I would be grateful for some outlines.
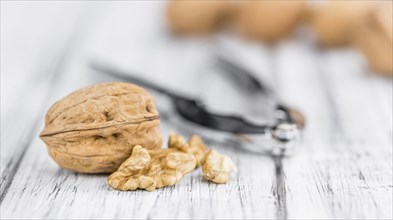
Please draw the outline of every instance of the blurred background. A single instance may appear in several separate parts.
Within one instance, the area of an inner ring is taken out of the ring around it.
[[[4,1],[1,6],[1,70],[2,126],[14,117],[8,116],[22,110],[20,106],[41,105],[50,106],[49,97],[55,100],[80,87],[102,81],[115,81],[121,79],[100,73],[94,66],[99,66],[134,76],[186,95],[201,98],[208,107],[217,112],[240,114],[255,121],[263,120],[267,101],[253,96],[237,83],[218,62],[223,59],[240,67],[278,94],[282,101],[298,108],[313,121],[312,115],[319,115],[321,111],[316,111],[306,107],[307,96],[314,102],[322,102],[318,106],[322,109],[330,107],[329,99],[338,100],[340,105],[355,105],[356,99],[366,99],[360,91],[371,97],[388,96],[392,93],[370,94],[374,86],[376,91],[382,90],[376,84],[382,84],[391,90],[392,74],[392,1],[386,1],[136,1],[108,2],[104,1],[40,2],[22,2]],[[357,110],[372,108],[373,103],[357,103]],[[317,97],[318,91],[331,90],[329,97]],[[382,103],[385,107],[378,111],[391,111],[391,103]],[[350,120],[350,116],[344,116],[339,120]],[[311,127],[321,128],[318,124],[311,123]],[[26,117],[37,118],[29,114],[20,114]],[[47,91],[54,89],[62,91],[57,93]],[[43,99],[44,94],[51,95]]]
[[[324,180],[339,179],[346,175],[349,186],[357,185],[358,168],[369,180],[369,186],[387,186],[383,189],[365,193],[361,189],[343,188],[338,184],[330,186],[334,192],[345,192],[340,207],[334,205],[322,216],[391,217],[391,190],[392,172],[393,96],[392,92],[393,58],[393,28],[392,1],[222,1],[1,1],[1,156],[2,192],[13,181],[9,174],[16,170],[30,144],[36,145],[32,149],[45,151],[44,144],[36,138],[43,127],[46,110],[55,102],[75,90],[95,83],[107,81],[120,81],[124,79],[101,72],[99,67],[142,79],[188,96],[201,98],[209,110],[220,113],[238,114],[254,122],[265,121],[271,97],[256,96],[241,85],[240,80],[230,76],[220,60],[224,59],[246,71],[273,91],[280,101],[299,110],[305,116],[307,123],[300,155],[287,166],[288,184],[294,184],[289,207],[292,217],[304,217],[304,213],[299,211],[307,206],[316,213],[327,207],[315,205],[315,199],[303,200],[304,190],[303,186],[316,173],[312,167],[320,167],[327,176]],[[160,94],[153,92],[161,114],[163,136],[167,137],[169,132],[180,128],[171,126],[173,113],[162,100]],[[30,162],[34,164],[49,160],[47,155],[33,158]],[[373,200],[373,204],[359,200],[356,193]],[[321,200],[336,201],[333,195],[328,194]]]

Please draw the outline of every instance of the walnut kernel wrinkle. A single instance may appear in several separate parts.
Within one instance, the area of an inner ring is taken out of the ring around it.
[[[191,154],[182,152],[176,149],[171,148],[164,149],[148,150],[137,144],[133,149],[131,156],[121,165],[119,169],[108,177],[107,184],[113,188],[124,191],[130,190],[143,189],[150,191],[167,186],[173,185],[180,181],[186,174],[194,170],[196,166],[196,158]]]
[[[200,137],[196,135],[191,136],[187,144],[184,139],[184,138],[180,135],[176,133],[172,133],[169,138],[168,145],[169,148],[174,148],[186,153],[191,153],[196,158],[197,162],[197,167],[199,167],[203,158],[207,151],[207,147],[206,146]]]
[[[236,169],[236,167],[232,161],[228,156],[224,155],[221,154],[214,150],[210,150],[205,156],[202,162],[202,167],[203,177],[207,180],[215,183],[222,184],[228,182],[229,178],[229,174]]]
[[[57,102],[48,110],[45,120],[45,127],[40,136],[42,140],[46,143],[48,151],[51,157],[63,168],[79,172],[88,173],[110,173],[116,171],[122,162],[126,160],[132,152],[133,146],[138,145],[146,146],[150,149],[156,149],[161,147],[162,139],[159,127],[159,114],[155,107],[153,97],[142,88],[132,84],[117,82],[111,83],[103,83],[83,88],[72,93]]]

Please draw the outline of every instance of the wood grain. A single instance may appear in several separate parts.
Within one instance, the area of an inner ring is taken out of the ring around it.
[[[232,108],[235,104],[237,113],[246,112],[252,114],[254,110],[246,105],[249,101],[242,98],[241,90],[233,90],[218,77],[213,77],[217,72],[209,62],[215,42],[200,40],[174,40],[162,32],[164,28],[161,16],[163,2],[140,1],[136,3],[124,2],[28,3],[2,3],[2,30],[1,85],[1,211],[1,219],[39,218],[46,219],[84,218],[99,219],[105,218],[162,219],[334,219],[393,219],[392,207],[393,177],[392,171],[393,105],[392,81],[375,77],[369,73],[361,57],[352,51],[318,51],[314,46],[299,39],[284,42],[275,48],[239,43],[238,55],[261,77],[273,81],[283,101],[298,109],[306,116],[307,124],[303,142],[293,156],[282,160],[247,152],[234,142],[207,140],[209,145],[232,158],[238,168],[228,184],[218,185],[204,181],[200,170],[188,175],[177,185],[150,192],[143,191],[121,192],[112,189],[105,184],[107,176],[78,174],[59,168],[49,157],[44,144],[37,136],[43,125],[45,112],[53,102],[80,87],[103,81],[115,81],[115,78],[99,75],[89,67],[89,62],[98,57],[147,79],[183,89],[201,89],[192,92],[208,100],[209,104],[217,100],[223,100],[221,107]],[[193,132],[177,122],[170,108],[161,108],[162,136],[167,137],[170,131],[177,131],[190,136]],[[185,73],[199,70],[199,76],[190,80]],[[23,13],[28,13],[30,20],[15,19]],[[21,33],[26,34],[30,29],[31,42],[27,36],[18,38]],[[213,75],[209,80],[202,80],[207,75]]]
[[[43,105],[47,105],[46,100],[52,89],[62,66],[64,57],[68,52],[68,48],[71,47],[70,36],[74,34],[73,28],[76,21],[80,8],[52,7],[55,5],[29,3],[25,4],[7,2],[2,4],[5,16],[1,21],[5,32],[2,31],[2,60],[1,71],[8,74],[2,74],[1,89],[2,100],[1,111],[1,122],[2,128],[1,148],[2,152],[1,159],[0,201],[2,201],[18,169],[27,149],[37,132],[38,117],[45,109]],[[29,21],[33,23],[41,23],[39,27],[30,30],[28,37],[29,42],[23,41],[19,36],[29,29]],[[49,28],[52,32],[48,32],[42,27]],[[59,22],[63,23],[63,27],[58,27]],[[47,18],[54,17],[53,21]]]
[[[305,56],[303,60],[293,61],[307,64],[315,63],[312,76],[308,71],[294,71],[298,82],[307,81],[309,86],[300,88],[292,83],[286,83],[280,87],[283,94],[288,94],[288,98],[306,112],[308,122],[303,144],[297,155],[285,161],[284,166],[288,208],[288,214],[290,218],[361,219],[384,219],[392,216],[392,151],[392,140],[390,134],[392,124],[388,121],[382,122],[381,118],[387,119],[391,118],[391,114],[387,114],[386,110],[391,111],[391,107],[382,107],[380,103],[392,103],[391,95],[391,86],[382,79],[376,78],[367,71],[361,64],[360,58],[350,50],[339,52],[314,52]],[[296,48],[296,53],[310,53],[303,48]],[[291,53],[295,52],[288,48],[281,53]],[[376,98],[376,90],[385,92]],[[381,102],[383,96],[385,101]]]

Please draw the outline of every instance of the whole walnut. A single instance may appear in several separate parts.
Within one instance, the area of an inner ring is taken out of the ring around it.
[[[272,0],[256,1],[246,1],[242,4],[240,4],[235,17],[235,26],[236,30],[249,39],[262,40],[269,42],[275,42],[288,36],[299,22],[305,13],[305,1],[301,0],[297,1],[290,0],[276,1]]]
[[[159,127],[159,115],[155,107],[153,98],[142,88],[135,85],[124,83],[115,82],[113,83],[103,83],[87,87],[74,92],[57,102],[48,110],[45,120],[45,127],[40,136],[42,140],[46,143],[50,156],[63,168],[79,172],[88,173],[110,173],[116,171],[121,164],[129,157],[134,145],[142,145],[149,149],[161,148],[162,138]]]
[[[370,67],[375,73],[387,76],[393,76],[393,1],[386,1],[379,4],[377,9],[370,19],[370,21],[365,24],[359,32],[354,38],[353,42],[356,48],[357,48],[363,53],[367,60]]]
[[[203,1],[197,0],[170,0],[167,9],[167,18],[170,29],[174,32],[178,34],[186,34],[205,35],[214,32],[228,15],[231,11],[232,5],[230,1],[216,0]]]
[[[310,23],[319,43],[323,46],[347,46],[353,38],[364,24],[367,23],[376,6],[376,2],[372,1],[363,1],[355,0],[353,1],[328,1],[320,5],[310,5],[313,7],[309,7],[309,23]]]

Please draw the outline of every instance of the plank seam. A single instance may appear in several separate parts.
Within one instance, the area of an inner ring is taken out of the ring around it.
[[[65,43],[56,65],[54,65],[53,73],[50,80],[48,80],[49,85],[48,86],[46,94],[46,98],[42,100],[44,102],[52,95],[51,90],[56,87],[58,80],[59,82],[60,77],[58,77],[62,71],[65,67],[71,53],[74,49],[78,39],[80,37],[78,33],[80,26],[79,22],[76,22],[73,28],[69,38]],[[7,194],[10,187],[11,186],[15,176],[19,169],[23,158],[33,139],[37,129],[38,129],[40,118],[38,114],[36,119],[30,129],[31,131],[27,137],[24,146],[24,148],[18,157],[17,162],[11,170],[7,181],[6,172],[2,178],[6,184],[0,193],[0,206]],[[78,17],[81,18],[84,14],[82,9]],[[45,111],[44,104],[39,112]]]

